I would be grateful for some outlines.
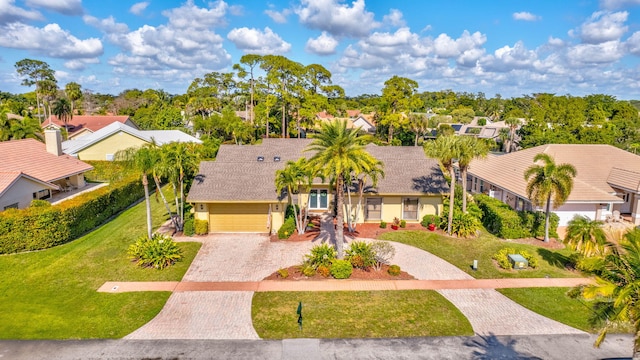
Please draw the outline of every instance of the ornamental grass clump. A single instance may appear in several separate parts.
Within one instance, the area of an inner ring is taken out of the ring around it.
[[[351,263],[354,268],[358,268],[366,270],[375,264],[376,260],[375,259],[376,254],[372,247],[372,245],[362,241],[353,241],[350,246],[350,247],[346,252],[346,259]]]
[[[182,251],[170,236],[162,234],[154,234],[150,240],[147,236],[140,236],[134,244],[130,245],[127,252],[132,261],[135,261],[138,266],[143,267],[152,267],[158,269],[163,269],[173,264],[178,261],[182,260]]]

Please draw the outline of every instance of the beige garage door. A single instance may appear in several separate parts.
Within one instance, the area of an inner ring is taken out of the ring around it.
[[[230,203],[228,204],[210,204],[210,219],[209,223],[211,232],[253,232],[268,233],[267,223],[269,208],[269,204],[236,204]]]

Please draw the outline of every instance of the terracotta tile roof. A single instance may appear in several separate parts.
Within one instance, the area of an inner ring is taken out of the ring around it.
[[[59,187],[58,186],[45,182],[30,176],[18,171],[0,171],[0,196],[3,196],[6,191],[10,189],[10,187],[22,177],[24,177],[33,181],[40,183],[45,186],[58,191]]]
[[[361,114],[361,111],[359,110],[346,110],[347,116],[351,118],[356,117]]]
[[[323,111],[316,114],[317,118],[322,119],[333,119],[334,117],[334,116],[330,114],[325,111]]]
[[[131,117],[127,116],[88,115],[87,115],[74,115],[72,120],[67,125],[69,134],[73,134],[79,131],[86,129],[95,132],[115,122],[124,123]],[[40,125],[44,128],[52,124],[60,128],[64,128],[64,123],[54,115],[52,115]]]
[[[261,145],[221,145],[215,161],[201,162],[199,172],[189,192],[188,201],[276,201],[278,197],[274,183],[276,170],[284,168],[288,160],[294,161],[303,156],[310,158],[314,153],[303,151],[314,140],[310,139],[264,139]],[[378,182],[378,192],[382,194],[402,194],[411,195],[444,193],[448,189],[436,160],[427,158],[421,147],[382,147],[371,144],[366,147],[373,156],[384,162],[385,178]],[[279,161],[274,161],[274,157],[279,157]],[[257,161],[260,156],[263,161]]]
[[[616,191],[612,188],[613,182],[619,181],[629,186],[628,178],[629,174],[623,174],[617,170],[612,173],[613,168],[618,168],[627,171],[640,169],[640,156],[633,154],[609,145],[597,144],[549,144],[502,155],[489,155],[486,159],[476,160],[471,163],[469,173],[526,198],[526,182],[524,178],[524,171],[533,164],[533,158],[540,153],[546,153],[553,157],[556,164],[568,163],[574,166],[578,172],[574,182],[574,188],[567,202],[618,202],[622,200],[614,195]]]
[[[93,169],[92,166],[68,155],[56,156],[46,151],[45,144],[33,139],[25,139],[21,140],[16,140],[0,142],[0,171],[20,172],[45,182],[50,182]]]

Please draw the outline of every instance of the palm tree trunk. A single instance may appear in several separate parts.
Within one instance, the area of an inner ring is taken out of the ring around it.
[[[544,242],[549,242],[549,229],[550,211],[551,195],[550,193],[547,197],[546,205],[545,218],[545,229]]]
[[[414,146],[418,146],[418,138],[419,136],[417,132],[416,133],[414,142]]]
[[[467,190],[466,188],[467,184],[466,173],[466,169],[461,169],[461,175],[462,181],[461,179],[462,185],[462,209],[463,213],[467,213]]]
[[[151,212],[150,199],[148,185],[148,179],[146,174],[142,174],[142,182],[144,190],[145,196],[145,200],[147,219],[147,235],[150,240],[152,237],[152,219]]]
[[[156,185],[156,190],[160,195],[162,199],[166,209],[170,217],[175,229],[178,230],[179,226],[175,218],[172,213],[168,202],[167,201],[165,196],[160,185],[160,181],[155,173],[153,176],[154,181]]]
[[[451,237],[452,233],[452,225],[454,212],[455,190],[455,171],[453,167],[451,167],[450,170],[450,175],[451,179],[450,184],[450,195],[448,223],[447,230],[447,232]]]
[[[337,214],[336,218],[337,222],[336,229],[336,247],[337,255],[338,259],[342,259],[344,254],[343,253],[344,231],[343,232],[344,214],[343,206],[344,200],[343,175],[338,175],[336,183],[336,196]]]

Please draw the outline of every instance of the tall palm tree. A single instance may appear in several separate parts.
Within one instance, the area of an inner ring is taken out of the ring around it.
[[[505,120],[505,124],[509,126],[509,145],[507,151],[509,153],[514,149],[515,145],[515,132],[517,128],[521,123],[520,119],[514,117],[510,117]]]
[[[409,126],[411,130],[415,134],[414,141],[414,146],[418,146],[418,142],[419,136],[424,135],[427,131],[429,127],[429,121],[427,117],[423,115],[413,114],[409,114]]]
[[[72,118],[72,107],[70,101],[64,98],[60,98],[54,102],[54,105],[52,110],[54,115],[56,115],[60,121],[62,121],[65,127],[65,130],[68,134],[68,128],[67,124]]]
[[[596,348],[604,341],[609,330],[613,329],[620,323],[631,323],[634,328],[634,338],[633,359],[640,359],[640,290],[640,240],[640,229],[635,229],[627,232],[620,244],[620,248],[616,247],[612,249],[612,252],[604,257],[602,268],[597,270],[596,284],[589,285],[582,289],[582,295],[588,299],[595,299],[592,303],[594,311],[592,321],[604,324],[595,343]]]
[[[500,139],[502,150],[503,152],[507,152],[508,145],[508,141],[510,137],[510,130],[507,128],[500,128],[498,134],[498,139]]]
[[[460,157],[460,137],[453,135],[449,135],[447,136],[439,136],[433,141],[428,143],[425,147],[425,151],[428,156],[439,160],[442,165],[449,174],[450,180],[450,192],[449,196],[450,202],[448,220],[447,232],[450,236],[452,233],[452,225],[454,208],[455,190],[455,170],[453,166],[454,160]]]
[[[377,186],[378,179],[385,176],[383,168],[384,164],[380,161],[373,167],[366,172],[359,174],[355,172],[352,174],[355,181],[357,185],[358,197],[358,202],[356,207],[355,216],[353,223],[353,228],[350,228],[350,231],[355,231],[355,227],[358,222],[358,217],[363,206],[363,201],[365,189],[367,188],[368,181],[371,180],[371,187],[374,188]],[[348,210],[351,212],[351,209]]]
[[[275,184],[277,193],[279,194],[286,190],[288,201],[288,205],[293,206],[296,228],[299,234],[304,234],[306,227],[306,216],[308,213],[308,209],[301,209],[300,204],[300,199],[298,196],[298,207],[294,206],[293,201],[293,195],[311,186],[314,176],[314,169],[308,163],[306,158],[302,157],[296,161],[288,161],[284,169],[278,170],[276,172]],[[309,202],[306,203],[308,208]]]
[[[65,85],[65,93],[70,102],[71,113],[70,118],[73,119],[74,112],[75,102],[83,98],[81,87],[81,85],[75,82],[70,82]]]
[[[549,221],[551,209],[552,197],[553,199],[553,209],[556,209],[566,201],[572,191],[573,185],[573,179],[577,175],[577,171],[573,165],[569,164],[564,164],[556,165],[554,159],[549,155],[545,153],[540,153],[533,158],[534,164],[531,166],[525,170],[524,177],[528,183],[526,189],[528,197],[534,206],[540,206],[545,203],[545,230],[544,241],[549,243]],[[535,164],[540,161],[543,164]]]
[[[10,122],[10,128],[9,130],[11,139],[15,140],[18,139],[23,139],[30,138],[38,140],[42,140],[42,129],[40,125],[38,120],[32,118],[26,117],[21,120],[17,119]]]
[[[467,173],[471,162],[475,159],[486,157],[489,151],[489,148],[486,142],[470,136],[467,136],[459,138],[459,146],[458,163],[462,184],[462,210],[465,214],[467,210]]]
[[[572,249],[580,252],[583,256],[588,257],[596,255],[604,255],[608,247],[606,235],[602,227],[603,222],[596,220],[591,220],[585,216],[576,215],[568,224],[564,241]]]
[[[343,251],[344,233],[343,229],[344,217],[344,192],[345,180],[350,178],[350,172],[364,173],[370,171],[378,165],[379,161],[365,150],[364,146],[370,141],[370,136],[360,135],[356,129],[348,129],[346,121],[339,120],[337,121],[322,123],[320,132],[314,136],[313,141],[305,151],[316,151],[310,160],[310,164],[313,168],[318,169],[320,175],[329,179],[335,186],[336,194],[337,220],[336,249],[339,258],[343,258]]]

